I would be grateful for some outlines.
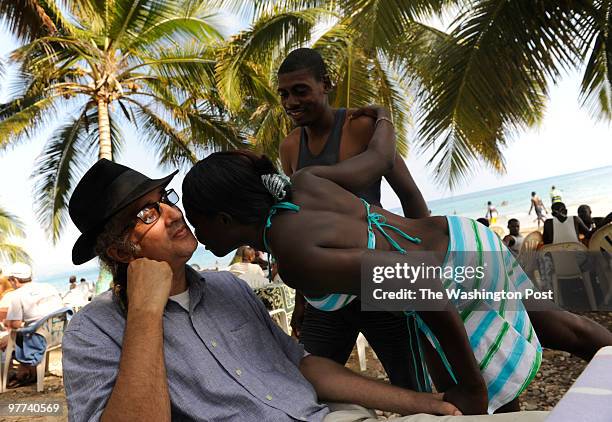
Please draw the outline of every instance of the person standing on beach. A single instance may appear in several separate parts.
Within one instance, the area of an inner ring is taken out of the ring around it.
[[[534,190],[531,194],[531,205],[529,210],[528,215],[531,215],[531,211],[535,209],[537,217],[538,230],[540,227],[540,223],[544,223],[545,221],[544,213],[548,213],[540,197],[539,197]]]
[[[492,203],[491,201],[488,201],[487,206],[487,211],[485,217],[489,222],[491,226],[492,225],[496,224],[498,215],[498,212],[496,208]]]
[[[562,202],[562,194],[560,190],[555,187],[555,185],[554,184],[551,188],[550,194],[551,202],[551,207],[552,209],[552,204],[554,204],[558,202]]]
[[[332,88],[325,64],[320,54],[312,49],[303,48],[292,51],[285,59],[278,70],[278,90],[284,110],[297,127],[280,144],[280,157],[284,173],[289,177],[301,168],[316,165],[332,165],[358,155],[366,149],[379,121],[367,116],[359,116],[354,109],[333,109],[328,100],[328,94]],[[393,384],[409,388],[415,388],[413,370],[404,362],[411,341],[404,317],[385,312],[361,312],[361,302],[357,299],[341,310],[330,312],[318,309],[307,303],[299,291],[296,295],[296,305],[291,322],[292,329],[309,353],[330,358],[343,365],[346,363],[355,344],[358,334],[362,332],[376,353]],[[393,168],[385,177],[401,201],[403,212],[406,217],[417,218],[428,217],[429,210],[402,158],[397,154]],[[353,193],[374,205],[380,206],[380,178],[375,183],[363,191]]]

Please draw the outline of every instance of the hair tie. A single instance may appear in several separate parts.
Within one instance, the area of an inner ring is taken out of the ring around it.
[[[276,173],[261,175],[261,179],[264,186],[271,195],[278,201],[282,201],[287,194],[286,187],[290,185],[290,180],[287,176]]]

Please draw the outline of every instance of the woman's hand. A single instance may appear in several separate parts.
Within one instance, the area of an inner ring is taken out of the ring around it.
[[[386,108],[382,106],[378,105],[370,105],[368,106],[359,108],[352,112],[348,119],[352,120],[358,118],[362,116],[366,116],[375,119],[382,117],[390,118],[390,114]]]

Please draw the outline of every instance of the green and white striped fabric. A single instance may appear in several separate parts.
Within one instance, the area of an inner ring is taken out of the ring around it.
[[[453,300],[461,316],[475,356],[488,389],[489,401],[488,412],[492,413],[501,406],[511,401],[524,391],[535,376],[541,364],[542,350],[521,300],[501,301],[475,299],[469,300]],[[484,278],[472,280],[468,283],[459,283],[451,279],[445,280],[445,288],[465,288],[492,291],[504,291],[508,292],[523,291],[527,288],[533,288],[533,284],[522,270],[511,253],[503,244],[497,235],[488,228],[470,219],[454,216],[448,216],[449,236],[449,251],[445,265],[456,268],[460,266],[484,267]]]

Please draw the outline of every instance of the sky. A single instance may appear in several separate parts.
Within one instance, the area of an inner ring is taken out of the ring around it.
[[[459,195],[532,180],[612,165],[612,130],[608,123],[596,122],[578,102],[580,74],[568,74],[557,86],[552,87],[545,117],[539,127],[517,133],[504,151],[508,171],[502,175],[490,171],[483,166],[477,165],[472,175],[452,191],[433,182],[432,171],[425,166],[430,157],[427,152],[420,154],[413,150],[406,160],[409,169],[427,201]],[[0,152],[0,204],[23,221],[26,227],[27,237],[22,245],[33,258],[34,272],[40,276],[75,270],[71,262],[71,248],[78,236],[78,231],[70,222],[64,231],[59,243],[53,246],[38,224],[32,205],[32,183],[30,176],[35,159],[42,149],[47,134],[42,133],[37,138]],[[158,168],[156,156],[139,140],[138,134],[124,128],[126,143],[123,152],[116,156],[116,161],[134,168],[152,178],[165,176],[173,170]],[[0,28],[0,56],[5,63],[7,53],[17,46],[10,34]],[[387,184],[383,182],[382,201],[386,209],[400,206],[399,201]],[[0,101],[6,101],[6,79],[0,79]],[[184,171],[169,185],[179,193]],[[84,266],[95,266],[94,260]]]

